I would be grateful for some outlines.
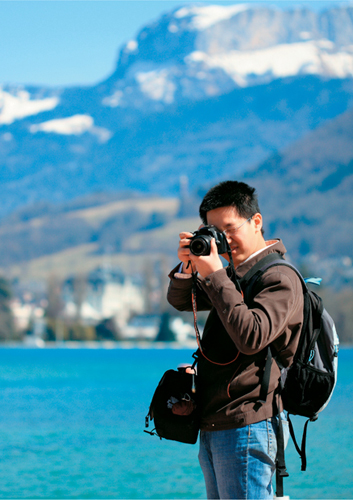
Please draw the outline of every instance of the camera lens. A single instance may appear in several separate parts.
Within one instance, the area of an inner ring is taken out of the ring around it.
[[[210,247],[209,238],[200,236],[194,239],[190,244],[190,250],[194,255],[198,256],[205,255],[209,255],[210,251]]]

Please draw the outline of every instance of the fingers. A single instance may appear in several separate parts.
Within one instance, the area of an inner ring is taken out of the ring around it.
[[[215,254],[219,255],[218,254],[218,250],[216,242],[214,238],[211,239],[211,244],[210,255]]]
[[[193,236],[193,233],[189,232],[181,232],[179,235],[180,240],[189,239]]]
[[[190,257],[190,251],[189,247],[190,243],[190,239],[193,235],[192,233],[188,232],[181,232],[179,235],[180,240],[179,243],[178,254],[178,256],[179,260],[185,264],[189,263]],[[191,272],[191,268],[186,271],[186,267],[184,264],[184,272]]]
[[[192,233],[184,232],[182,233],[180,233],[179,237],[180,239],[179,244],[179,248],[188,248],[190,243],[190,238],[192,237]]]
[[[208,255],[198,257],[194,258],[197,264],[197,270],[200,276],[204,278],[210,274],[215,272],[223,268],[223,265],[218,254],[217,244],[213,238],[211,244],[210,254]]]
[[[197,271],[201,276],[206,277],[211,273],[223,267],[218,254],[217,244],[214,238],[211,239],[210,255],[200,256],[196,256],[190,252],[190,239],[194,234],[190,232],[181,232],[179,235],[180,238],[178,252],[178,257],[183,264],[183,273],[190,274]],[[191,265],[188,265],[190,261]]]

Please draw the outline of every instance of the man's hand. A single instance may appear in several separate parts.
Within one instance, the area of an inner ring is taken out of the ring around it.
[[[189,401],[180,401],[176,403],[172,406],[172,413],[178,415],[183,416],[187,416],[191,414],[194,410],[196,408],[196,404],[191,400]]]
[[[179,260],[183,263],[183,273],[187,274],[191,274],[192,272],[191,265],[188,266],[189,261],[191,260],[190,255],[191,255],[189,247],[190,243],[190,239],[193,235],[192,233],[188,232],[183,232],[179,234],[180,242],[179,240],[178,256]],[[194,270],[195,272],[195,268],[194,266]]]
[[[190,251],[190,259],[193,265],[196,269],[200,276],[204,278],[210,274],[218,270],[223,269],[223,265],[218,253],[217,246],[214,238],[212,238],[211,243],[211,250],[210,255],[202,256],[195,256]]]
[[[200,276],[204,278],[216,271],[223,268],[223,265],[218,253],[217,246],[213,237],[211,241],[211,250],[210,255],[202,256],[196,256],[190,252],[190,238],[194,235],[189,232],[182,232],[179,236],[180,238],[178,252],[178,257],[183,264],[183,273],[188,274],[192,273],[191,265],[187,266],[189,262],[191,262],[193,270],[198,272]]]

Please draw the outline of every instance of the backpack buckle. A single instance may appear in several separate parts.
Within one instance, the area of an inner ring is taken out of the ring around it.
[[[280,477],[289,477],[289,474],[285,466],[279,466],[277,463],[277,471]]]

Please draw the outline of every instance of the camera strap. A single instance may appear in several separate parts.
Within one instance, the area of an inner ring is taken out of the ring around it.
[[[234,263],[230,246],[227,240],[227,253],[229,258],[231,273],[232,280],[236,287],[237,291],[241,293],[243,296],[243,294],[238,278],[236,274]]]
[[[216,365],[221,366],[226,366],[232,364],[238,357],[240,353],[239,350],[235,358],[228,362],[222,363],[216,362],[208,358],[205,354],[202,349],[201,342],[201,337],[199,329],[197,323],[197,304],[196,300],[197,284],[197,275],[194,271],[190,260],[188,265],[192,266],[191,267],[192,273],[192,307],[194,319],[194,327],[199,351],[204,358],[209,362]],[[235,275],[234,263],[233,263],[234,275]]]

